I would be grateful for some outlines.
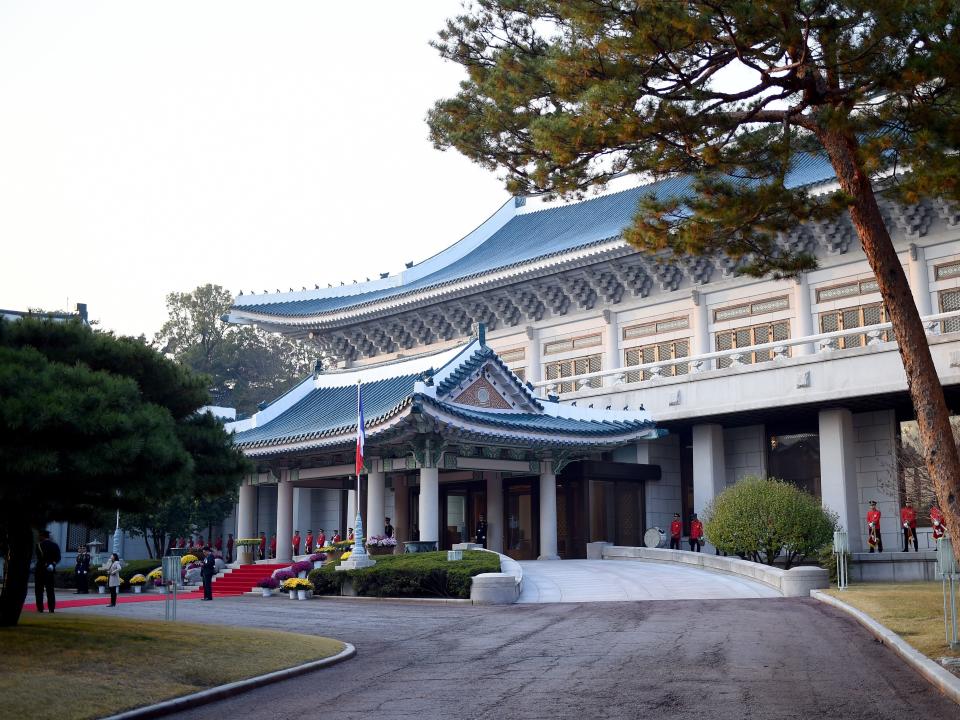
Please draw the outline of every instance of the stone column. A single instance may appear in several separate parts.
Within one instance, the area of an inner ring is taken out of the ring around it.
[[[530,342],[527,346],[526,380],[533,383],[538,382],[542,380],[541,354],[541,349],[539,331],[532,326],[528,326],[525,331]]]
[[[385,474],[381,472],[370,472],[367,476],[367,511],[364,520],[365,536],[369,538],[375,535],[383,535],[385,515],[384,501],[385,495]]]
[[[347,491],[346,525],[342,528],[339,528],[342,537],[345,541],[347,537],[347,528],[352,527],[355,522],[357,511],[357,492],[355,488]]]
[[[859,503],[852,413],[844,408],[832,408],[819,411],[820,468],[821,476],[821,499],[823,506],[836,512],[839,517],[839,522],[847,532],[851,551],[857,552],[862,550],[859,514]]]
[[[409,498],[408,485],[406,477],[401,475],[394,475],[392,479],[394,491],[395,504],[393,522],[394,528],[394,532],[399,547],[402,542],[411,540],[409,513]],[[398,552],[403,552],[401,548]]]
[[[694,306],[691,321],[692,339],[690,355],[698,355],[711,352],[709,329],[709,318],[705,294],[697,290],[693,290],[691,294]],[[699,369],[700,372],[710,370],[713,365],[712,361],[706,361]]]
[[[910,248],[908,266],[911,291],[918,311],[922,317],[933,313],[929,283],[929,275],[924,248],[911,244]]]
[[[237,538],[243,538],[248,539],[256,536],[257,486],[250,484],[249,479],[239,488],[239,495],[237,515]]]
[[[294,487],[291,480],[289,471],[281,470],[277,490],[278,494],[277,503],[277,552],[276,561],[281,562],[290,562],[292,558],[292,550],[291,541],[293,534],[293,491]]]
[[[812,309],[809,285],[807,275],[802,273],[795,280],[793,291],[793,304],[795,309],[796,327],[795,337],[804,337],[816,334],[813,325]],[[795,355],[807,355],[815,352],[811,343],[793,346],[791,351]]]
[[[606,359],[604,370],[613,370],[623,366],[620,350],[620,339],[617,318],[617,313],[605,308],[603,311],[603,317],[606,323],[605,344]],[[616,384],[617,376],[611,375],[604,381],[604,385],[612,386]]]
[[[694,512],[700,513],[726,486],[726,471],[724,454],[723,427],[716,424],[705,424],[692,427],[693,457]]]
[[[497,472],[490,471],[485,473],[486,485],[486,509],[485,516],[487,524],[487,549],[503,553],[504,530],[503,523],[503,488],[501,474]]]
[[[293,527],[300,530],[305,542],[305,538],[308,531],[315,529],[312,520],[312,488],[304,488],[294,487],[293,505],[294,509],[293,516]]]
[[[437,467],[421,467],[419,473],[420,484],[419,501],[419,540],[424,541],[439,541],[439,473]]]
[[[537,560],[559,560],[557,549],[557,514],[556,491],[556,476],[553,470],[552,460],[541,462],[540,485],[540,554]]]

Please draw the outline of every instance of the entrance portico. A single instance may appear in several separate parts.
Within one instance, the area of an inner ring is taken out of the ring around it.
[[[348,492],[357,486],[351,462],[356,434],[356,387],[361,386],[365,405],[366,464],[357,501],[363,509],[367,537],[383,534],[387,493],[392,493],[397,540],[435,541],[440,548],[475,539],[480,515],[486,516],[488,546],[524,558],[558,559],[558,528],[584,525],[586,509],[575,507],[586,492],[558,494],[558,479],[566,468],[582,460],[601,461],[613,448],[661,435],[646,413],[579,408],[537,399],[484,343],[482,328],[479,337],[464,346],[442,353],[358,370],[316,374],[252,418],[232,424],[237,445],[260,466],[241,491],[238,518],[250,518],[255,495],[247,488],[255,484],[277,484],[277,554],[280,561],[288,559],[293,528],[294,489],[323,488],[341,491],[345,505]],[[652,476],[647,466],[637,465],[637,482]]]

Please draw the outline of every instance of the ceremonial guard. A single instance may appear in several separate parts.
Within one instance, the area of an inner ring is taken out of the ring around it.
[[[904,540],[903,551],[908,552],[911,540],[915,551],[918,551],[918,542],[916,532],[917,524],[916,511],[908,499],[900,512],[900,519],[903,530],[903,536]]]
[[[946,527],[943,514],[942,513],[938,506],[935,505],[930,508],[930,516],[933,529],[932,535],[935,542],[944,536]]]
[[[201,571],[201,576],[203,588],[203,600],[213,600],[212,589],[212,584],[213,578],[216,574],[216,563],[214,555],[209,546],[203,547],[203,557]]]
[[[234,539],[232,533],[228,533],[228,538],[226,543],[227,553],[227,562],[230,563],[232,562],[234,545]]]
[[[326,544],[326,537],[322,528],[318,530],[318,534],[316,540],[316,544],[318,549],[324,547]]]
[[[301,537],[299,531],[300,530],[295,530],[292,540],[292,545],[293,555],[296,556],[300,554]]]
[[[693,512],[691,522],[689,540],[690,551],[699,552],[703,543],[703,534],[704,536],[703,526],[696,513]]]
[[[881,511],[877,510],[877,501],[871,500],[869,503],[869,509],[866,516],[866,520],[868,527],[868,544],[870,553],[877,552],[883,553],[882,537],[880,530]]]
[[[259,546],[260,556],[261,560],[266,558],[266,552],[267,540],[264,532],[260,532],[260,542]]]
[[[338,530],[334,530],[334,533],[331,539],[331,543],[337,543],[341,541],[341,537]]]
[[[270,542],[270,558],[276,558],[277,544],[277,539],[276,534],[272,534]]]
[[[681,550],[682,528],[682,524],[679,513],[674,513],[670,528],[670,549]]]
[[[393,537],[394,532],[394,528],[391,523],[391,518],[385,516],[385,520],[384,533],[385,537]]]
[[[88,576],[92,559],[91,555],[86,546],[80,545],[77,549],[75,572],[76,590],[78,594],[88,594]]]
[[[215,541],[214,546],[215,550],[222,555],[223,547],[223,543],[222,536],[218,535]]]
[[[313,552],[314,544],[314,537],[312,531],[308,529],[305,540],[304,552],[308,554]]]
[[[353,541],[355,538],[354,533],[354,529],[352,528],[348,528],[348,531],[347,540]]]
[[[51,539],[49,530],[42,530],[39,534],[40,540],[36,547],[35,586],[35,595],[37,611],[42,613],[44,610],[43,599],[46,592],[47,606],[48,611],[54,613],[56,603],[54,582],[56,565],[61,561],[61,552],[59,546]]]
[[[480,514],[476,530],[476,542],[486,549],[487,547],[487,525],[484,514]]]

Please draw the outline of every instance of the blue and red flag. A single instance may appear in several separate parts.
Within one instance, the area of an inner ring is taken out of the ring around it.
[[[363,472],[364,462],[364,442],[365,438],[363,406],[361,385],[358,381],[357,390],[357,400],[358,422],[356,449],[356,473],[358,477]]]

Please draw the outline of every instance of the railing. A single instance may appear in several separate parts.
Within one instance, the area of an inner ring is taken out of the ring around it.
[[[754,364],[758,365],[787,358],[791,348],[802,348],[802,355],[811,355],[810,348],[816,346],[818,353],[828,353],[852,350],[856,346],[840,349],[839,340],[856,336],[865,336],[867,346],[877,346],[887,342],[895,346],[896,340],[884,341],[882,336],[893,327],[891,322],[869,325],[865,326],[713,352],[696,355],[574,375],[531,383],[545,394],[554,394],[559,384],[576,383],[578,389],[584,389],[595,379],[610,379],[613,386],[624,384],[628,374],[635,374],[641,378],[647,373],[650,377],[639,382],[673,376],[671,368],[680,365],[687,366],[687,374],[701,373],[712,369],[712,361],[730,359],[729,369]],[[960,330],[960,310],[924,316],[921,320],[928,335],[939,335],[947,320],[957,320],[957,329]],[[743,363],[742,357],[760,351],[772,351],[772,359],[754,363]]]

